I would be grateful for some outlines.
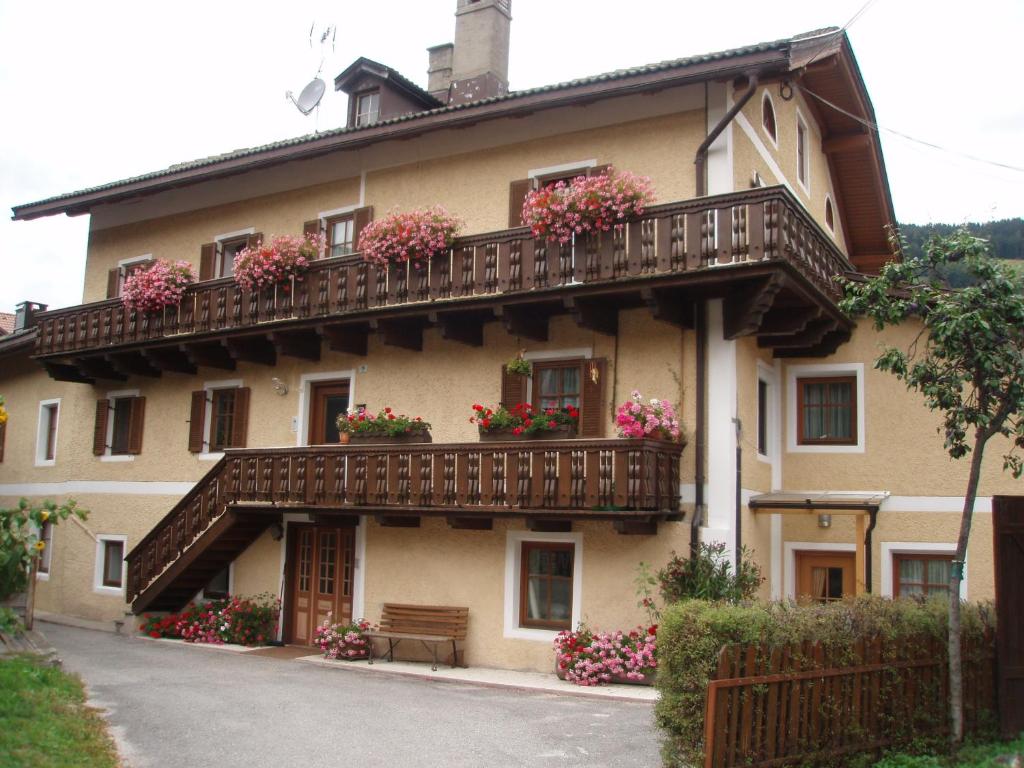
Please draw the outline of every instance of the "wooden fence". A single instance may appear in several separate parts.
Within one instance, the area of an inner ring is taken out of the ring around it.
[[[705,719],[705,768],[777,766],[798,763],[842,765],[842,756],[896,746],[916,738],[943,737],[948,731],[948,670],[945,644],[933,638],[887,641],[877,638],[858,642],[839,665],[819,642],[779,647],[740,645],[722,647],[715,676],[708,685]],[[970,733],[995,722],[994,637],[988,633],[983,640],[964,640],[965,731]]]

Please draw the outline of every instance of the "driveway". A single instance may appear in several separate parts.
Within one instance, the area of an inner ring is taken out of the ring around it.
[[[69,669],[84,678],[93,704],[104,709],[131,768],[171,768],[200,765],[261,767],[410,766],[658,766],[660,759],[652,705],[488,688],[342,670],[330,670],[289,660],[184,647],[51,624],[39,624]]]

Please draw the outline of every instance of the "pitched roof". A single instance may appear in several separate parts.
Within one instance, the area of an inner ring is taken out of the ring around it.
[[[114,200],[129,187],[132,195],[202,179],[217,175],[217,171],[238,172],[240,164],[248,167],[292,159],[310,150],[318,154],[348,143],[345,139],[366,137],[374,141],[406,124],[423,123],[426,131],[449,121],[442,119],[474,112],[487,112],[488,117],[513,109],[519,103],[539,97],[571,95],[577,92],[614,91],[618,85],[634,79],[664,75],[685,75],[692,71],[698,79],[720,77],[729,66],[773,64],[783,70],[790,69],[790,49],[799,44],[814,40],[823,48],[832,46],[844,36],[836,27],[829,27],[774,41],[612,71],[592,76],[509,93],[462,104],[448,105],[396,117],[366,126],[343,127],[211,156],[173,165],[165,169],[13,207],[14,219],[30,219],[63,212],[73,215],[86,212],[91,205]],[[777,57],[757,56],[772,53],[785,54]]]
[[[350,95],[349,84],[363,74],[370,74],[385,80],[390,81],[400,89],[405,91],[423,104],[425,108],[437,108],[445,105],[440,100],[405,77],[396,70],[366,57],[360,57],[334,79],[335,90],[341,90]]]

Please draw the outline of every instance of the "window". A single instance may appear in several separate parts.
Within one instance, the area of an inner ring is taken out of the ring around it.
[[[893,594],[895,597],[949,595],[952,560],[951,555],[893,554],[893,567],[894,577]]]
[[[357,127],[367,126],[377,122],[379,118],[380,108],[380,92],[375,90],[370,92],[364,93],[356,96],[356,101],[354,125]]]
[[[765,131],[773,143],[777,145],[777,128],[775,110],[769,93],[765,91],[762,102],[762,125]]]
[[[219,452],[227,448],[243,448],[246,443],[250,389],[240,386],[240,380],[209,382],[204,389],[192,392],[189,422],[189,434],[188,451],[203,454],[205,458],[219,458]]]
[[[52,466],[55,462],[60,403],[60,399],[44,400],[40,403],[39,420],[37,431],[36,454],[36,466]]]
[[[768,434],[768,398],[769,386],[767,381],[758,378],[757,428],[757,447],[759,455],[766,456],[769,454]]]
[[[217,263],[215,269],[215,273],[216,277],[227,277],[233,275],[234,263],[235,256],[249,244],[249,236],[242,236],[228,240],[218,241]]]
[[[825,205],[825,222],[828,229],[833,232],[835,231],[834,211],[831,199],[826,196]]]
[[[145,398],[138,395],[138,390],[125,390],[108,393],[107,398],[97,399],[93,440],[93,454],[105,461],[122,461],[131,460],[133,456],[141,453],[145,410]]]
[[[134,398],[116,398],[112,400],[113,420],[111,442],[111,455],[128,454],[129,445],[131,406]]]
[[[124,560],[126,545],[126,537],[118,535],[102,534],[97,537],[96,561],[94,590],[101,593],[114,594],[121,594],[122,590],[125,564]]]
[[[127,259],[118,262],[118,266],[108,272],[107,298],[115,298],[121,295],[126,278],[134,273],[149,267],[152,263],[152,258],[149,254],[144,256]]]
[[[331,257],[348,255],[354,252],[356,245],[354,241],[355,229],[354,214],[347,214],[326,219],[326,256]]]
[[[573,601],[574,547],[573,543],[522,541],[520,601],[520,626],[524,627],[559,630],[571,628]]]
[[[532,404],[535,409],[560,408],[569,406],[580,407],[581,399],[581,371],[584,361],[568,361],[566,362],[538,362],[533,364],[533,377],[534,387]]]
[[[804,445],[813,444],[836,445],[857,445],[857,380],[855,376],[839,376],[818,378],[797,378],[797,415],[799,422],[799,444]]]
[[[210,450],[219,450],[229,447],[233,447],[233,440],[235,409],[235,401],[236,389],[228,389],[216,390],[212,392],[212,403],[210,445]]]
[[[798,113],[797,118],[797,179],[806,190],[809,186],[809,165],[808,142],[808,130],[806,124]]]
[[[203,590],[203,597],[209,599],[224,599],[229,597],[230,566],[226,566],[213,576],[213,577]]]
[[[50,569],[52,558],[52,545],[53,525],[48,521],[43,523],[42,529],[39,534],[39,540],[45,544],[37,563],[37,573],[47,575],[50,573]]]

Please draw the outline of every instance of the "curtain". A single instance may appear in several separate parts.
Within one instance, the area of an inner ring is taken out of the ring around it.
[[[811,571],[812,581],[812,587],[811,589],[812,597],[817,600],[823,600],[827,598],[827,580],[828,568],[813,567]]]

